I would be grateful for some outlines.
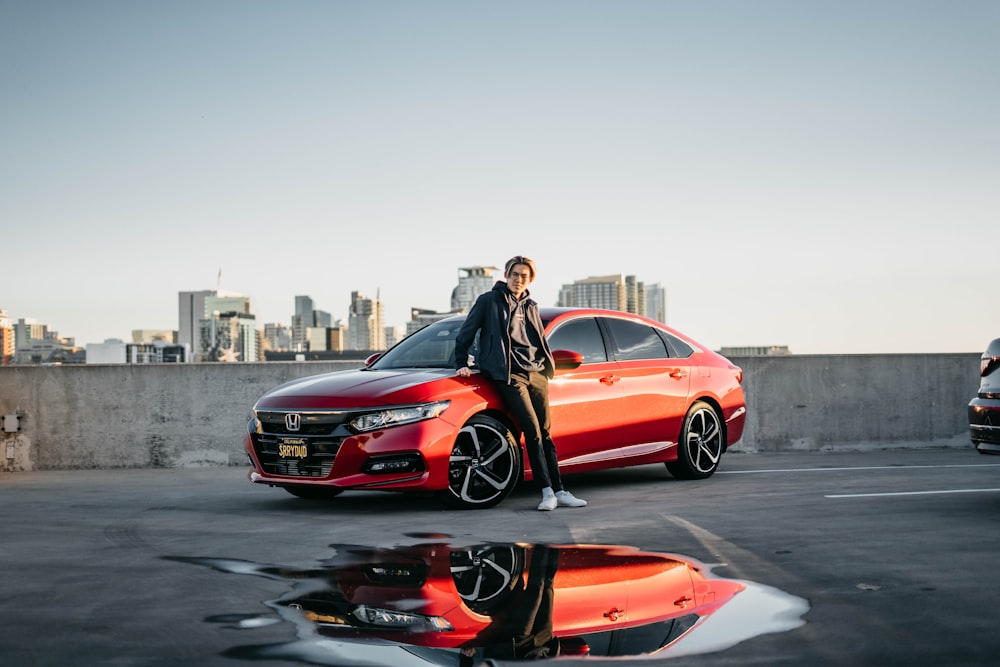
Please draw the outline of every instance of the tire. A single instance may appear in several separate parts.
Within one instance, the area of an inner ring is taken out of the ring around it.
[[[521,470],[520,449],[510,429],[498,420],[485,415],[475,415],[461,429],[454,444],[449,461],[449,489],[441,492],[443,500],[451,506],[462,509],[484,509],[495,506],[508,496],[519,482]]]
[[[467,549],[456,549],[450,553],[450,569],[456,589],[466,606],[477,613],[489,615],[494,608],[505,608],[507,600],[511,593],[520,586],[525,562],[524,548],[515,544],[478,545]]]
[[[666,463],[667,470],[676,478],[690,480],[709,478],[716,470],[725,447],[725,434],[719,414],[708,404],[702,401],[695,401],[685,418],[678,447],[678,460]]]
[[[342,489],[334,487],[298,486],[285,486],[281,487],[290,494],[299,498],[310,500],[329,500],[342,493]]]

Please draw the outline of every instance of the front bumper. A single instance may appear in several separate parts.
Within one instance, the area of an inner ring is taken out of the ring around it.
[[[254,483],[282,486],[332,486],[344,489],[412,489],[439,490],[447,488],[449,459],[458,429],[445,420],[439,418],[359,435],[352,435],[338,439],[301,437],[304,457],[295,446],[281,447],[282,439],[245,436],[244,445],[253,467],[247,477]],[[407,464],[394,469],[391,464],[394,460]]]
[[[1000,454],[1000,399],[975,397],[968,405],[968,414],[970,437],[977,450],[982,453]]]

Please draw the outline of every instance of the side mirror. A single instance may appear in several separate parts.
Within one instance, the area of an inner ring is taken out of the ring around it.
[[[583,362],[583,356],[579,353],[574,351],[561,349],[552,351],[556,369],[574,369],[580,366]]]
[[[364,364],[366,368],[371,366],[381,355],[381,353],[375,353],[370,356],[365,360]]]

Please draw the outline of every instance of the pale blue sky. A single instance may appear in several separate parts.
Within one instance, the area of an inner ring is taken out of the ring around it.
[[[403,325],[412,307],[446,310],[461,266],[500,264],[513,253],[533,256],[540,268],[531,293],[544,305],[553,305],[560,285],[590,276],[623,273],[668,289],[668,322],[708,345],[788,345],[794,353],[977,352],[1000,333],[1000,302],[996,290],[1000,234],[1000,1],[606,1],[436,2],[36,0],[0,0],[0,305],[12,318],[32,317],[82,344],[129,336],[133,328],[177,328],[177,292],[213,288],[221,266],[223,288],[252,296],[259,322],[290,322],[295,294],[309,294],[319,308],[346,319],[351,290],[383,298],[389,324]]]

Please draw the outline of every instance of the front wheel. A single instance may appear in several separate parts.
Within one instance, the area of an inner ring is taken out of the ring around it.
[[[692,406],[685,418],[678,447],[678,456],[676,461],[665,463],[668,470],[675,478],[691,480],[708,478],[717,469],[725,444],[724,430],[718,413],[708,404],[698,400]]]
[[[519,447],[510,429],[497,419],[484,415],[475,415],[463,426],[456,439],[449,461],[449,488],[441,493],[444,501],[450,505],[463,509],[485,509],[496,505],[510,494],[519,480],[521,467]]]

